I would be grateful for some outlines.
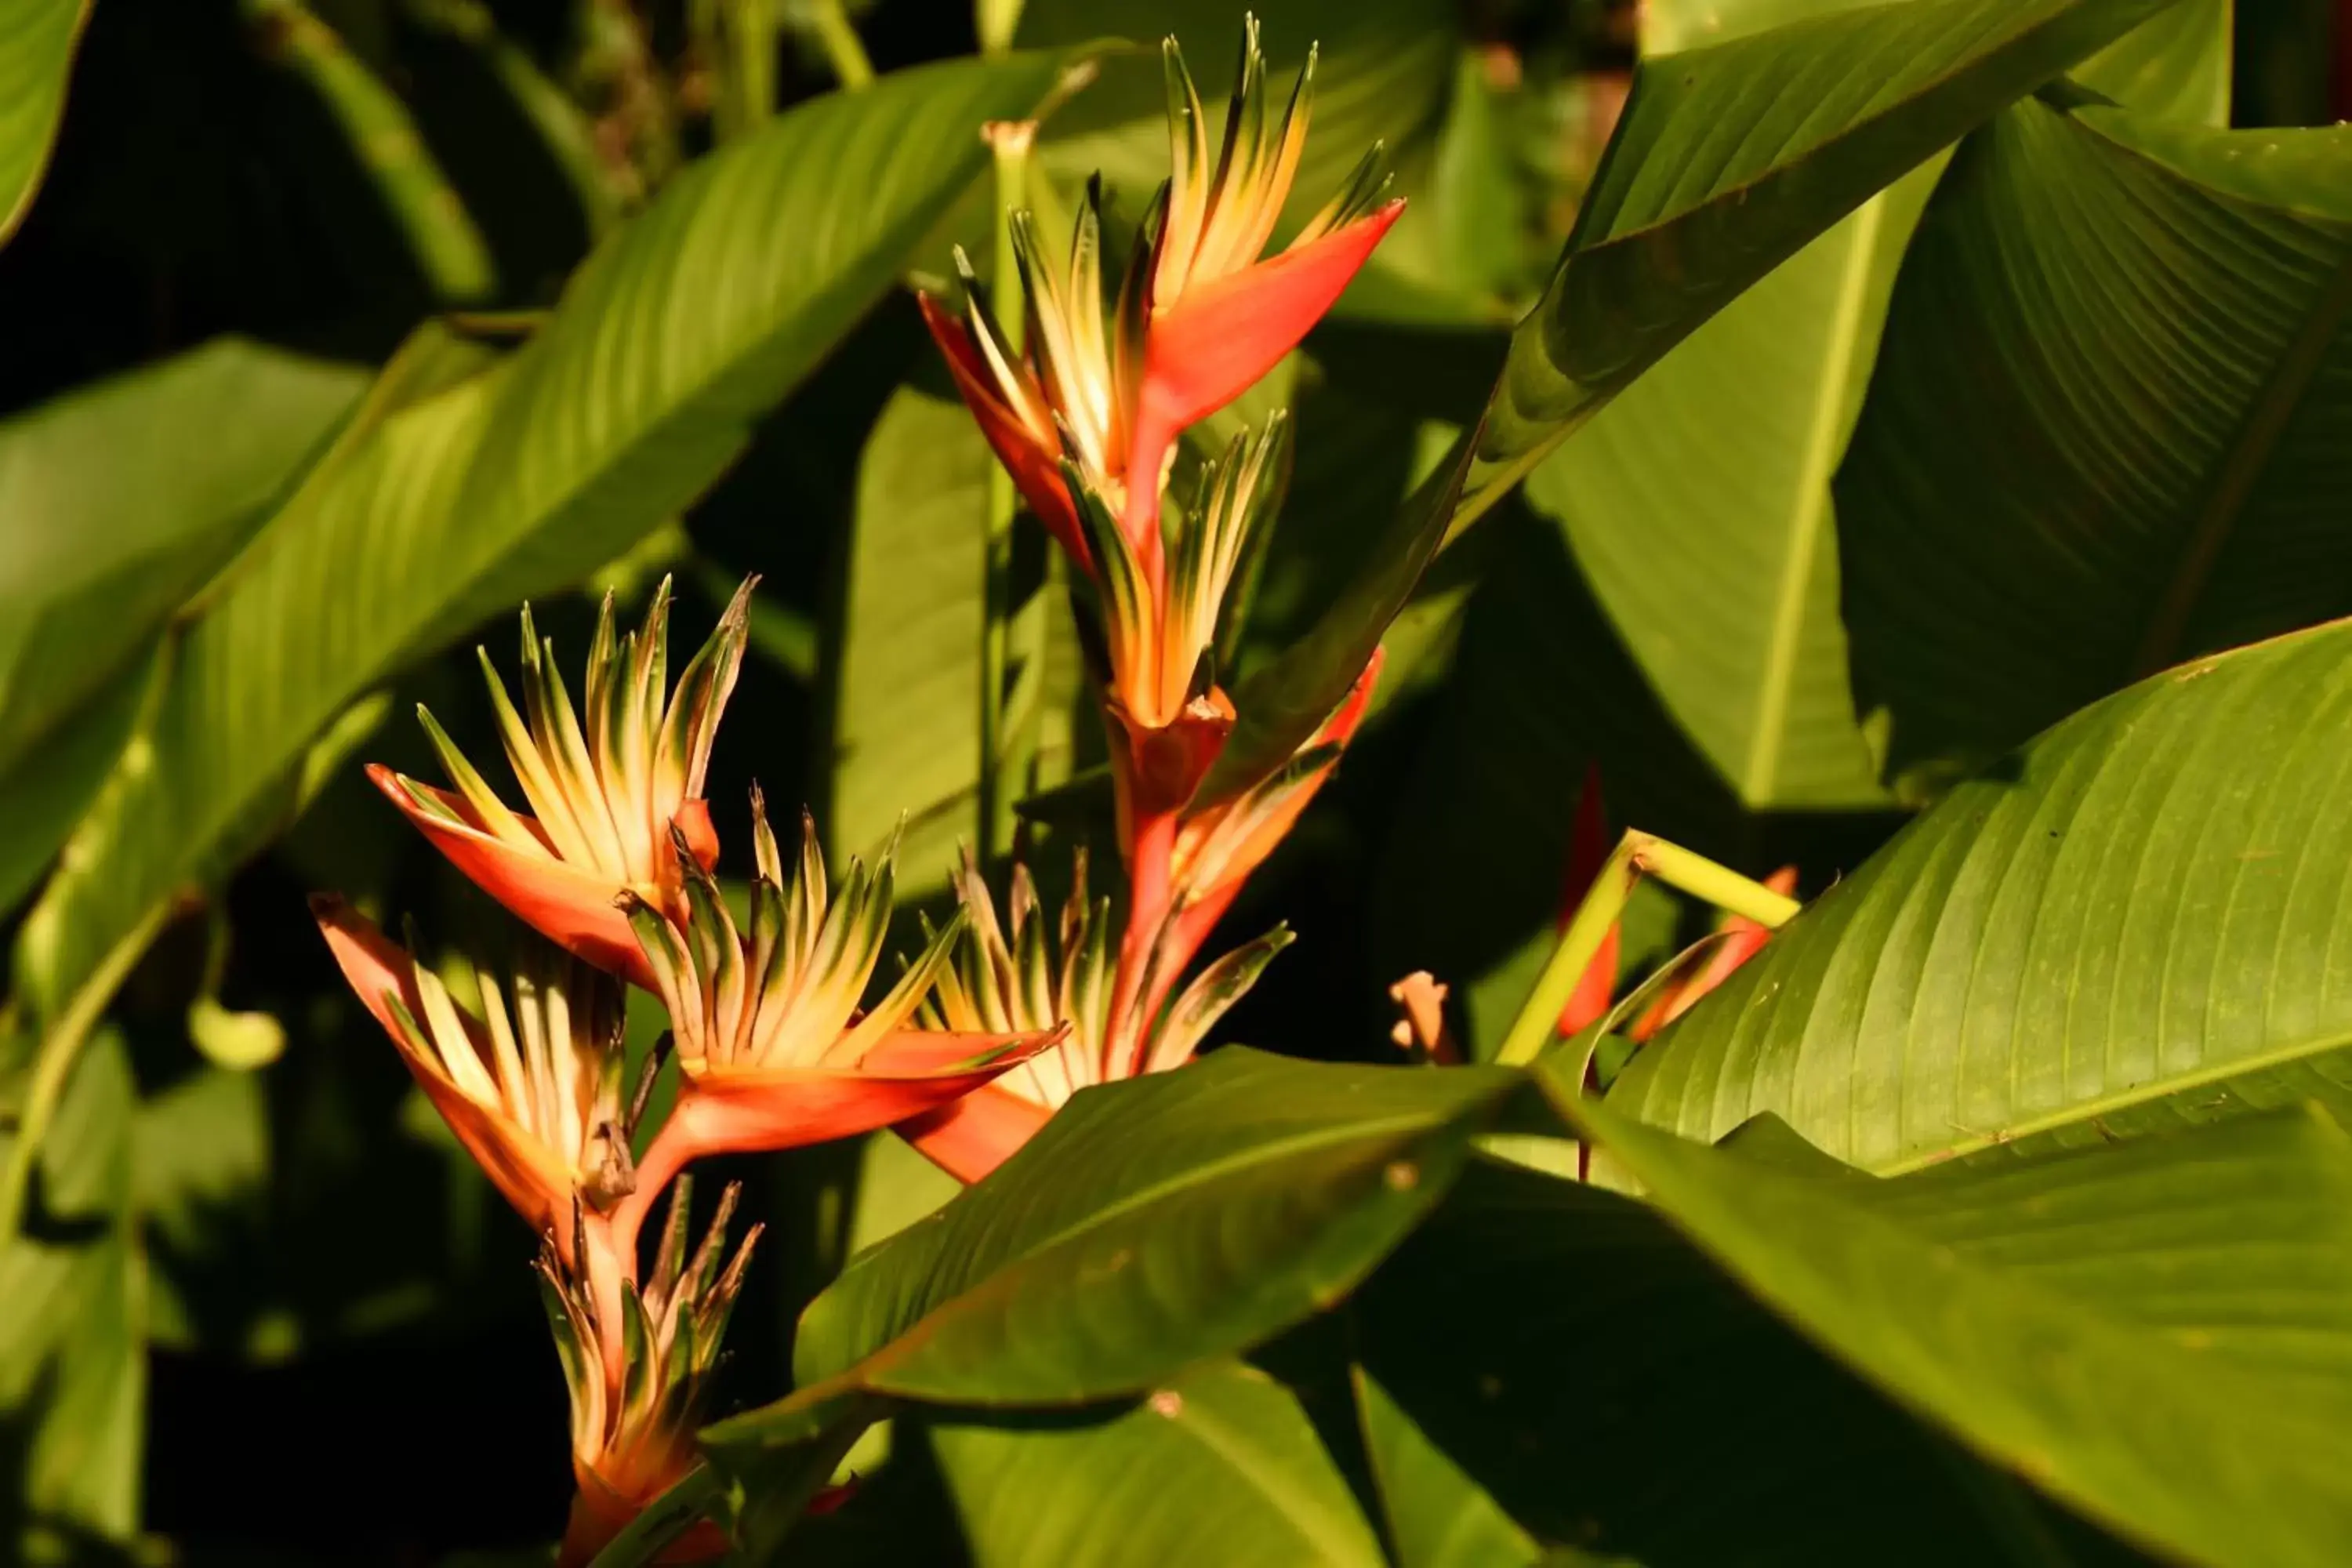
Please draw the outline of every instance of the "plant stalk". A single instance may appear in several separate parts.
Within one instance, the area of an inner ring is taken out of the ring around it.
[[[1556,1036],[1559,1016],[1643,874],[1653,875],[1669,886],[1773,930],[1786,923],[1801,907],[1797,901],[1695,853],[1645,833],[1629,829],[1601,866],[1504,1040],[1496,1059],[1503,1065],[1524,1066],[1535,1060]]]
[[[871,61],[840,0],[812,0],[811,17],[821,45],[842,89],[849,90],[862,89],[876,79]]]

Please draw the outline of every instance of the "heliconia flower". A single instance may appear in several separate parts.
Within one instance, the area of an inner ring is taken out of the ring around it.
[[[698,1459],[694,1433],[703,1421],[711,1372],[761,1226],[753,1225],[730,1259],[724,1256],[726,1234],[740,1196],[740,1186],[729,1184],[699,1246],[688,1257],[687,1244],[692,1178],[681,1174],[671,1190],[667,1221],[651,1272],[604,1299],[569,1267],[551,1235],[538,1262],[542,1292],[570,1395],[572,1462],[577,1492],[558,1560],[559,1568],[582,1568],[652,1501],[687,1474]],[[705,1521],[671,1544],[656,1561],[665,1563],[703,1563],[723,1555],[728,1541],[719,1527]],[[617,1368],[608,1363],[600,1348],[615,1338],[625,1347]],[[622,1321],[616,1326],[603,1320],[615,1310]]]
[[[1089,899],[1085,854],[1075,858],[1072,891],[1055,922],[1045,920],[1026,866],[1013,867],[1003,921],[976,863],[968,851],[956,881],[961,934],[950,962],[935,974],[919,1015],[933,1028],[982,1034],[1041,1034],[1061,1027],[1056,1041],[973,1093],[899,1126],[903,1136],[950,1173],[968,1183],[979,1181],[1024,1142],[1080,1088],[1175,1068],[1191,1059],[1220,1017],[1247,992],[1266,964],[1293,939],[1281,926],[1208,965],[1171,1005],[1146,1014],[1115,1011],[1111,900]]]
[[[1597,765],[1589,765],[1572,830],[1559,925],[1565,929],[1594,883],[1611,850],[1600,773]],[[1617,983],[1622,939],[1620,922],[1613,922],[1564,1007],[1557,1027],[1562,1036],[1572,1036],[1608,1015]]]
[[[1745,916],[1727,913],[1722,919],[1704,963],[1668,985],[1627,1033],[1637,1043],[1644,1043],[1723,983],[1766,945],[1771,934],[1770,929]],[[1763,886],[1785,896],[1793,896],[1800,878],[1797,866],[1783,867],[1764,879]]]
[[[908,1026],[963,926],[950,921],[882,1000],[862,1014],[858,1005],[883,950],[891,914],[893,876],[887,854],[872,873],[855,860],[838,895],[831,898],[813,823],[804,813],[797,864],[789,876],[756,790],[751,803],[756,860],[748,931],[740,932],[708,870],[687,860],[684,920],[673,918],[631,892],[622,899],[669,1016],[681,1079],[677,1100],[643,1160],[639,1180],[654,1190],[690,1160],[715,1153],[772,1151],[856,1135],[915,1116],[977,1089],[1061,1038],[1055,1022],[1012,1030],[944,1032]]]
[[[456,866],[524,921],[592,964],[650,987],[639,946],[614,900],[625,889],[672,912],[683,909],[677,842],[704,868],[716,863],[719,845],[701,791],[713,738],[740,668],[754,579],[745,581],[713,632],[668,692],[667,669],[670,584],[665,578],[641,631],[616,637],[612,596],[606,596],[587,660],[584,711],[575,711],[549,642],[538,637],[527,605],[521,615],[523,709],[519,712],[485,651],[480,657],[507,756],[532,816],[511,812],[423,707],[418,714],[455,790],[437,789],[371,764],[369,777]]]
[[[417,1084],[488,1178],[536,1231],[557,1236],[568,1267],[583,1267],[570,1251],[576,1207],[600,1219],[624,1205],[639,1186],[629,1147],[638,1105],[625,1106],[624,993],[618,981],[533,941],[507,982],[469,963],[481,1005],[479,1016],[458,1005],[440,978],[338,897],[319,894],[310,900],[314,916],[348,983],[390,1037]]]
[[[1402,199],[1381,201],[1389,184],[1382,148],[1375,143],[1340,190],[1298,230],[1280,255],[1261,259],[1295,180],[1309,120],[1316,51],[1311,47],[1279,127],[1268,132],[1265,64],[1256,18],[1246,16],[1235,84],[1213,162],[1203,106],[1174,38],[1164,41],[1172,164],[1161,223],[1151,247],[1150,318],[1131,437],[1129,472],[1150,472],[1181,431],[1226,405],[1265,374],[1329,310],[1402,211]]]
[[[961,321],[926,297],[921,308],[965,401],[1034,512],[1082,565],[1091,569],[1092,544],[1080,537],[1076,504],[1058,467],[1067,458],[1108,500],[1145,582],[1157,585],[1162,572],[1159,512],[1165,471],[1178,434],[1226,405],[1270,371],[1331,307],[1401,213],[1402,201],[1380,202],[1387,185],[1377,144],[1339,195],[1312,216],[1277,257],[1261,259],[1294,182],[1310,117],[1313,53],[1299,75],[1280,126],[1268,135],[1265,64],[1254,17],[1246,21],[1235,89],[1213,162],[1202,101],[1172,37],[1164,46],[1170,103],[1172,175],[1154,203],[1113,306],[1106,314],[1098,184],[1088,186],[1064,268],[1047,266],[1030,216],[1014,214],[1013,237],[1028,300],[1024,356],[1007,344],[961,255],[967,307]]]

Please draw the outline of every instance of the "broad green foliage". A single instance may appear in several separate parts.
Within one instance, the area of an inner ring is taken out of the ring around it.
[[[389,408],[316,468],[237,564],[234,580],[186,631],[152,730],[79,833],[85,851],[45,895],[18,944],[18,997],[52,1033],[44,1051],[69,1056],[75,999],[103,988],[173,898],[224,872],[243,827],[343,708],[401,665],[520,596],[564,584],[651,529],[722,471],[756,418],[795,383],[883,289],[913,245],[981,168],[978,122],[1028,112],[1059,77],[1058,58],[1026,57],[911,71],[864,95],[820,100],[694,168],[593,257],[542,332],[511,358]]]
[[[1874,194],[1984,118],[2163,8],[2160,0],[1913,0],[1800,23],[1646,64],[1544,300],[1517,331],[1478,452],[1465,505],[1479,509],[1717,310]]]
[[[1654,1204],[1766,1301],[1907,1405],[1947,1425],[1983,1453],[2155,1549],[2214,1564],[2320,1564],[2336,1561],[2352,1525],[2352,1484],[2335,1462],[2352,1405],[2352,1137],[2321,1110],[2301,1110],[1980,1172],[1934,1172],[1885,1183],[1793,1169],[1696,1145],[1580,1108],[1573,1119],[1643,1183]]]
[[[91,0],[9,0],[0,6],[0,243],[16,231],[30,207],[49,156],[62,112],[74,53],[90,10]]]
[[[2180,658],[2288,629],[2347,609],[2341,498],[2352,478],[2343,430],[2352,413],[2352,132],[2335,130],[2218,132],[2038,101],[2020,106],[1971,140],[1948,179],[1897,293],[1886,358],[1836,489],[1847,562],[1847,600],[1864,705],[1887,708],[1897,769],[1982,759],[2130,679]]]
[[[2351,852],[2336,795],[2345,757],[2351,626],[2339,624],[2200,661],[2154,678],[2065,721],[1986,777],[1962,785],[1805,913],[1683,1022],[1635,1058],[1611,1095],[1620,1111],[1711,1138],[1767,1110],[1842,1160],[1892,1170],[2133,1107],[2328,1052],[2352,1037],[2344,952]]]
[[[142,646],[247,541],[309,456],[356,399],[364,379],[359,371],[226,339],[155,367],[111,380],[0,425],[0,509],[13,521],[0,539],[0,774],[14,770],[41,741],[137,659]]]
[[[1466,1471],[1541,1544],[1577,1546],[1607,1562],[1696,1565],[1721,1562],[1868,1568],[1895,1561],[1955,1568],[2034,1558],[2024,1547],[2043,1532],[2040,1508],[2022,1486],[1946,1444],[1812,1347],[1691,1247],[1657,1210],[1596,1189],[1510,1166],[1482,1163],[1356,1299],[1350,1312],[1363,1364],[1441,1457]]]
[[[1380,1568],[1386,1562],[1370,1527],[1292,1393],[1245,1364],[1213,1361],[1177,1376],[1130,1406],[1057,1422],[1000,1426],[959,1422],[933,1426],[931,1438],[979,1568],[1180,1568],[1206,1562],[1245,1568]]]
[[[1514,1075],[1480,1070],[1435,1078],[1402,1069],[1317,1066],[1235,1048],[1184,1072],[1087,1091],[981,1188],[860,1259],[803,1317],[793,1356],[803,1392],[838,1383],[910,1400],[1013,1407],[1066,1405],[1131,1393],[1195,1359],[1242,1350],[1338,1297],[1434,1202],[1468,1156],[1469,1142],[1517,1089]],[[801,1394],[775,1411],[734,1418],[713,1434],[721,1448],[746,1447],[792,1430]]]
[[[41,213],[0,263],[0,1558],[436,1557],[473,1533],[562,1562],[1449,1568],[2332,1566],[2352,1533],[2352,131],[2228,128],[2337,117],[2326,19],[2215,0],[1616,0],[1496,8],[1430,0],[982,0],[970,23],[814,0],[687,5],[278,0],[108,9],[77,60],[88,4],[0,0],[0,242],[17,228],[65,127]],[[588,668],[597,594],[632,614],[665,574],[686,587],[677,644],[518,720],[484,694],[470,644],[528,600],[556,668]],[[431,813],[424,846],[357,763],[437,777],[417,700],[480,763],[525,729],[531,746],[465,795],[497,844]],[[707,759],[656,712],[718,605],[755,573],[745,640]],[[262,1366],[345,1410],[257,1471],[208,1440]],[[1378,140],[1403,203],[1370,213],[1284,251]],[[719,1037],[753,971],[797,1068],[761,1072]],[[520,920],[609,973],[491,987]],[[1003,306],[1024,259],[1024,350],[953,299],[959,245]],[[634,939],[689,949],[696,986],[633,991]],[[1281,412],[1274,464],[1223,489],[1205,466]],[[897,842],[897,905],[816,887]],[[509,1351],[543,1282],[562,1373]],[[1606,927],[1615,999],[1562,999]],[[1312,135],[1281,129],[1293,72],[1314,58]],[[1202,94],[1169,96],[1160,42],[1174,34]],[[756,779],[784,847],[742,830]],[[1743,882],[1793,864],[1806,905]],[[1177,130],[1175,220],[1150,226]],[[1077,849],[1100,906],[1063,905]]]

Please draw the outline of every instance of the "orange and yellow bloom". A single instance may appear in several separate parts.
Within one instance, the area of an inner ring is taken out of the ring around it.
[[[690,1161],[713,1153],[770,1151],[852,1136],[921,1114],[973,1090],[1053,1044],[1061,1035],[1056,1021],[1015,1029],[948,1033],[908,1026],[961,928],[951,922],[881,1001],[861,1014],[858,1004],[882,952],[891,911],[892,871],[887,859],[871,872],[855,862],[837,896],[830,895],[812,823],[803,816],[802,839],[789,872],[756,794],[752,805],[756,864],[748,929],[739,931],[710,874],[688,861],[682,921],[631,893],[623,898],[658,994],[668,1012],[681,1078],[677,1100],[643,1160],[643,1178],[656,1187]]]
[[[715,865],[719,846],[701,794],[712,741],[740,665],[752,580],[744,583],[709,638],[667,692],[668,582],[665,580],[640,631],[616,637],[611,595],[606,596],[587,661],[583,710],[575,710],[556,664],[553,644],[538,637],[527,605],[522,614],[521,708],[519,711],[485,651],[480,658],[508,760],[532,815],[511,811],[425,709],[418,713],[455,789],[438,789],[371,764],[370,778],[458,868],[524,921],[589,963],[646,986],[650,984],[636,942],[615,900],[625,889],[670,910],[682,909],[683,883],[677,844],[701,867]]]

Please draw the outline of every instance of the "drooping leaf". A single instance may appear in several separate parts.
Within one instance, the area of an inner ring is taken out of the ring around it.
[[[158,628],[247,540],[314,448],[359,396],[363,373],[229,338],[76,392],[0,425],[0,774],[12,770],[37,742],[134,662]]]
[[[0,1538],[11,1561],[32,1563],[89,1560],[95,1547],[125,1548],[137,1531],[145,1377],[132,1214],[131,1119],[135,1094],[119,1039],[110,1033],[85,1054],[63,1098],[25,1232],[0,1248]]]
[[[1518,1087],[1516,1074],[1481,1069],[1445,1073],[1318,1065],[1231,1047],[1183,1070],[1082,1091],[994,1175],[941,1211],[860,1258],[803,1316],[793,1352],[799,1393],[707,1431],[705,1442],[734,1466],[809,1439],[845,1410],[892,1399],[961,1406],[1059,1407],[1139,1393],[1195,1361],[1241,1351],[1337,1300],[1427,1211],[1467,1159],[1471,1141]]]
[[[1643,62],[1612,142],[1542,302],[1518,328],[1463,502],[1465,513],[1480,512],[1585,420],[1711,316],[1864,202],[1980,121],[2157,13],[2168,0],[1909,0],[1783,26],[1751,37]]]
[[[91,0],[9,0],[0,6],[0,243],[5,243],[25,218],[45,171],[62,112],[75,50],[90,10]]]
[[[402,405],[313,474],[237,563],[233,580],[186,632],[141,768],[117,775],[72,870],[52,882],[17,944],[18,994],[46,1030],[44,1054],[70,1056],[76,1020],[89,1015],[180,890],[218,874],[225,844],[264,805],[340,710],[394,668],[522,595],[564,585],[692,500],[742,447],[752,422],[810,370],[885,288],[918,241],[982,166],[980,122],[1031,112],[1060,76],[1060,58],[1025,56],[922,68],[802,106],[686,173],[590,258],[542,332],[509,359]]]
[[[2352,131],[2223,132],[2037,101],[2020,105],[1969,140],[1937,198],[1897,292],[1880,373],[1836,487],[1860,700],[1889,710],[1893,767],[1935,774],[1995,754],[2066,712],[2171,661],[2352,610],[2352,550],[2340,525],[2352,450]]]
[[[990,1425],[949,1419],[932,1426],[931,1436],[977,1568],[1175,1568],[1208,1562],[1237,1568],[1378,1568],[1385,1561],[1368,1522],[1292,1393],[1260,1371],[1229,1361],[1213,1361],[1173,1377],[1124,1411],[1050,1423]]]
[[[2352,1533],[2352,1481],[2333,1460],[2352,1436],[2352,1137],[2318,1110],[2301,1110],[1987,1170],[1930,1172],[1887,1182],[1808,1173],[1685,1142],[1563,1096],[1570,1120],[1643,1183],[1653,1202],[1763,1300],[1891,1394],[1949,1428],[1986,1457],[2154,1548],[2184,1560],[2221,1565],[2333,1563]]]
[[[2056,1127],[2085,1123],[2250,1074],[2276,1072],[2342,1047],[2352,1035],[2352,847],[2336,795],[2352,749],[2351,623],[2341,623],[2183,666],[2099,703],[2039,738],[1993,773],[1960,786],[1797,918],[1723,985],[1634,1058],[1610,1094],[1619,1112],[1710,1139],[1768,1110],[1836,1157],[1875,1170],[1902,1169]]]

